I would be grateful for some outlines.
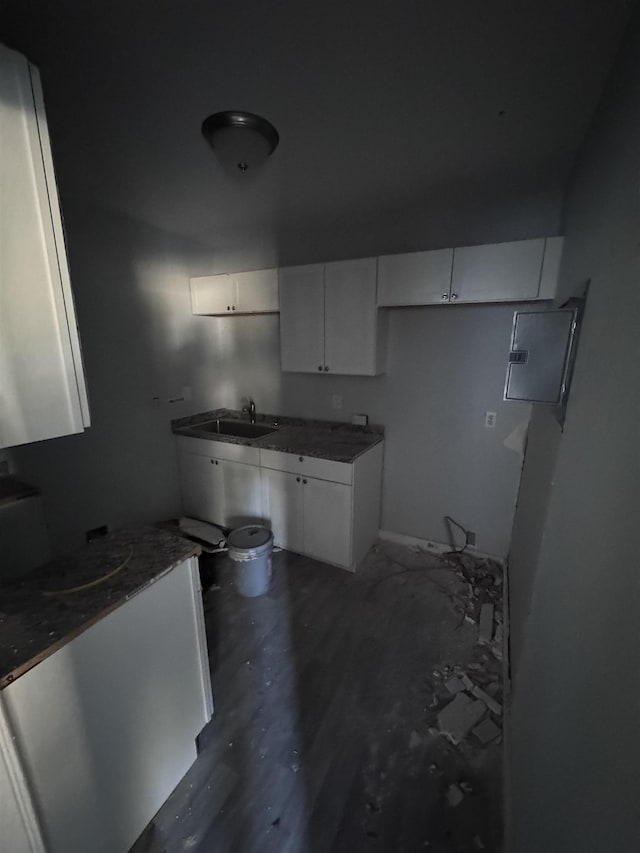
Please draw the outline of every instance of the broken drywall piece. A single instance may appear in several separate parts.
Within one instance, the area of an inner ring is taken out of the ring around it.
[[[464,690],[464,683],[456,676],[454,676],[444,683],[446,688],[452,695],[458,693]]]
[[[487,603],[482,605],[480,615],[478,637],[478,642],[483,645],[487,645],[491,644],[493,632],[494,604]]]
[[[446,795],[447,801],[451,807],[457,807],[464,800],[464,795],[461,789],[457,785],[451,784],[447,790]]]
[[[515,427],[509,435],[504,439],[503,444],[506,448],[512,450],[523,459],[525,453],[527,438],[529,423],[529,419],[523,421]]]
[[[501,734],[501,730],[490,718],[486,718],[477,726],[473,728],[473,734],[485,745],[498,738]]]
[[[492,652],[494,656],[500,661],[502,660],[503,650],[503,626],[500,622],[499,624],[497,624],[493,640]]]
[[[480,688],[474,685],[472,691],[471,691],[475,698],[483,702],[488,707],[490,711],[498,716],[502,716],[502,705]]]
[[[482,718],[486,712],[486,705],[478,699],[474,700],[461,691],[438,715],[438,723],[441,733],[451,741],[454,745],[458,745],[468,734],[471,730]]]

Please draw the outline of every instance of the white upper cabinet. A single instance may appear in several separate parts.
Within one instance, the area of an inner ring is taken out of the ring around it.
[[[90,423],[88,404],[55,177],[38,71],[20,54],[0,44],[0,447],[13,446],[80,432]]]
[[[436,304],[449,301],[453,259],[453,249],[438,250],[382,256],[378,258],[378,298],[377,303],[380,307]]]
[[[325,267],[325,370],[336,374],[375,375],[381,372],[378,319],[376,302],[377,258],[367,258],[357,260],[329,263]]]
[[[453,268],[451,286],[451,302],[485,302],[536,299],[538,295],[544,252],[545,239],[538,239],[458,248],[454,250]]]
[[[538,299],[555,299],[557,290],[564,242],[564,237],[546,238],[544,255],[538,295]]]
[[[203,277],[192,278],[190,282],[192,302],[192,310],[194,314],[214,315],[272,313],[278,312],[278,270],[276,268],[237,273],[229,273]]]
[[[378,306],[382,307],[553,299],[556,291],[563,244],[563,237],[554,237],[396,255],[381,256],[378,260]]]
[[[319,264],[279,269],[280,308],[281,366],[283,371],[322,372],[324,367],[324,264]]]
[[[280,269],[280,295],[281,364],[284,371],[333,373],[347,375],[375,375],[383,371],[383,318],[377,315],[376,305],[377,258],[366,258],[357,260]]]
[[[236,310],[236,292],[235,281],[230,273],[190,279],[192,310],[193,314],[200,314],[209,315],[224,314]]]

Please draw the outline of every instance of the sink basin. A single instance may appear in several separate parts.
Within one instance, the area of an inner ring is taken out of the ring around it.
[[[275,431],[276,428],[260,424],[254,424],[243,421],[219,419],[215,420],[193,425],[196,430],[209,432],[236,437],[257,438],[267,435]]]

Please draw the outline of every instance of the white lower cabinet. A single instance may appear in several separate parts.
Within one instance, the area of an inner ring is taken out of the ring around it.
[[[352,464],[269,450],[260,451],[263,489],[263,509],[274,534],[274,542],[282,547],[349,570],[354,571],[377,537],[380,512],[383,444],[379,443],[361,455]]]
[[[183,509],[185,515],[217,524],[217,516],[221,513],[224,501],[224,492],[222,478],[222,473],[215,470],[215,460],[204,456],[186,452],[180,454],[180,474]]]
[[[300,553],[305,552],[304,533],[304,515],[302,478],[292,473],[276,470],[262,469],[263,501],[274,536],[275,543],[285,549]]]
[[[267,450],[177,435],[183,509],[186,515],[228,528],[254,523],[264,523],[273,529],[275,545],[353,571],[375,541],[378,532],[381,498],[383,443],[378,443],[349,463],[272,450]]]
[[[256,465],[223,458],[230,448],[237,451],[255,451],[255,463],[258,459],[255,449],[204,440],[179,438],[179,463],[183,510],[186,515],[227,528],[232,528],[263,521],[260,468]]]
[[[312,556],[317,559],[345,567],[351,566],[352,488],[346,485],[275,470],[263,469],[264,506],[273,531],[275,544],[292,551]]]
[[[233,528],[263,520],[260,471],[255,466],[223,460],[218,463],[222,472],[223,486],[223,507],[222,518],[217,522],[225,527]]]
[[[212,715],[211,689],[197,559],[190,558],[140,591],[3,689],[0,694],[0,821],[2,828],[0,850],[13,853],[126,853],[197,758],[195,739]]]
[[[303,500],[305,523],[305,552],[323,561],[346,567],[352,564],[352,531],[353,523],[352,500],[352,486],[310,478],[303,478]]]

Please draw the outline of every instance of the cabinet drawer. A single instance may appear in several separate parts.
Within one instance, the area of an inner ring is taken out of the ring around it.
[[[262,467],[316,478],[349,485],[352,483],[353,471],[353,464],[313,457],[279,451],[260,449],[260,463]]]
[[[249,446],[235,444],[222,441],[202,439],[187,436],[177,435],[178,447],[180,451],[222,460],[241,462],[256,466],[260,465],[260,452],[258,448]]]

